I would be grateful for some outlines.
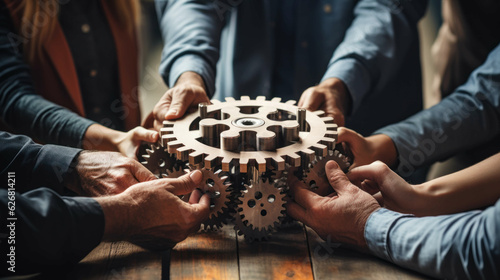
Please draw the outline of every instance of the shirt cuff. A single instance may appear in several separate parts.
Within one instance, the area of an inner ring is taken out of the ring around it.
[[[371,214],[367,221],[364,234],[366,242],[370,252],[375,255],[385,260],[393,262],[390,250],[388,241],[390,232],[394,225],[400,218],[407,217],[411,217],[414,215],[404,214],[398,213],[384,208],[380,208]]]
[[[357,60],[353,58],[343,58],[331,63],[328,68],[321,81],[323,81],[329,78],[337,78],[343,81],[349,91],[352,100],[351,115],[354,114],[359,107],[364,97],[369,90],[371,83],[371,78],[367,69]]]
[[[208,65],[204,59],[199,56],[195,55],[184,55],[175,60],[175,61],[172,65],[169,72],[162,73],[163,78],[169,87],[173,87],[181,75],[185,72],[195,72],[201,76],[205,84],[207,91],[207,95],[210,97],[214,95],[215,89],[215,71]]]
[[[75,167],[74,160],[82,150],[63,146],[51,145],[44,145],[40,150],[35,165],[33,169],[34,171],[32,180],[37,180],[39,184],[52,189],[60,194],[63,193],[65,183],[69,176],[72,176]]]

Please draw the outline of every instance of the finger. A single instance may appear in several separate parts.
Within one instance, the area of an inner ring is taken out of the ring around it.
[[[168,180],[167,190],[171,192],[176,195],[182,195],[190,193],[199,185],[201,181],[203,176],[201,171],[196,170],[178,178],[172,179],[159,179],[162,180]]]
[[[345,124],[345,120],[344,115],[340,109],[336,108],[325,108],[324,111],[325,111],[327,116],[329,116],[333,117],[334,121],[339,127],[343,127]]]
[[[133,141],[144,141],[148,142],[153,143],[157,141],[159,136],[158,132],[154,130],[149,130],[143,127],[139,126],[132,130],[133,132]]]
[[[317,194],[313,192],[306,188],[305,184],[303,182],[299,181],[294,186],[290,188],[291,194],[296,203],[307,209],[308,209],[312,206],[317,203],[317,199],[322,197]]]
[[[132,159],[131,164],[131,169],[130,169],[132,174],[138,182],[142,182],[146,181],[155,180],[156,178],[154,174],[140,163]]]
[[[376,199],[380,206],[384,207],[384,200],[382,194],[379,192],[375,194],[372,196]]]
[[[372,181],[367,179],[367,180],[362,181],[359,187],[366,192],[372,195],[380,191],[377,184],[376,183]]]
[[[304,100],[304,101],[301,107],[306,109],[310,111],[314,111],[320,108],[320,107],[324,102],[324,95],[319,93],[315,90],[311,90]]]
[[[197,222],[200,223],[207,219],[209,215],[210,211],[210,198],[208,194],[203,194],[200,198],[198,202],[199,203],[195,203],[191,204],[191,206],[193,210],[193,215],[196,215],[197,219]]]
[[[286,205],[286,209],[288,214],[293,218],[306,224],[309,224],[309,218],[306,211],[303,207],[298,204],[294,202],[288,202]]]
[[[190,204],[194,204],[199,203],[200,199],[201,198],[203,194],[199,189],[194,189],[189,198],[189,202]]]
[[[370,163],[372,164],[357,167],[353,169],[348,173],[348,177],[350,181],[354,183],[355,185],[360,186],[363,181],[368,180],[372,182],[372,186],[377,186],[376,188],[378,189],[381,182],[380,181],[380,171],[376,163]]]
[[[326,174],[330,184],[335,191],[340,195],[344,192],[354,187],[349,180],[346,175],[340,168],[338,164],[335,161],[331,160],[326,163],[325,168]]]
[[[340,127],[338,130],[338,141],[339,143],[346,142],[351,145],[358,143],[364,139],[362,135],[359,134],[353,130],[344,127]]]
[[[168,111],[169,110],[172,99],[172,90],[174,89],[168,89],[155,106],[153,110],[153,114],[154,116],[155,122],[162,124]]]

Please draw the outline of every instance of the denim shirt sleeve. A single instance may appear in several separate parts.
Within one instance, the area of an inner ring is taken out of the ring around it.
[[[334,77],[338,78],[344,82],[349,90],[353,102],[351,114],[355,112],[366,95],[383,87],[388,83],[398,74],[398,70],[413,43],[414,34],[417,34],[417,23],[424,14],[427,6],[427,1],[405,1],[363,0],[356,5],[354,12],[355,17],[342,42],[335,51],[322,80]]]
[[[381,258],[399,265],[433,277],[451,279],[498,279],[500,275],[500,240],[498,236],[500,229],[500,199],[496,204],[482,211],[471,211],[457,214],[416,218],[411,215],[397,213],[383,208],[376,211],[370,216],[365,226],[365,238],[370,252]]]
[[[181,74],[188,71],[194,72],[200,75],[204,80],[208,96],[213,96],[215,89],[215,85],[216,65],[219,58],[219,49],[221,32],[224,22],[226,7],[230,7],[225,0],[216,2],[223,6],[216,5],[213,1],[193,0],[179,0],[175,1],[157,0],[156,5],[161,32],[164,42],[164,46],[160,68],[160,73],[168,87],[173,87]]]
[[[374,134],[386,134],[393,140],[398,153],[399,165],[396,171],[403,176],[410,175],[416,168],[448,157],[462,151],[476,147],[489,141],[500,135],[500,44],[490,54],[485,63],[473,71],[466,83],[458,88],[449,96],[436,105],[413,116],[399,123],[387,126],[378,130]]]
[[[81,147],[83,138],[87,129],[94,122],[78,115],[65,108],[48,101],[36,93],[29,67],[24,61],[23,56],[20,50],[22,39],[15,31],[7,8],[4,1],[0,1],[0,115],[0,119],[16,132],[28,135],[33,138],[46,143],[77,147]]]

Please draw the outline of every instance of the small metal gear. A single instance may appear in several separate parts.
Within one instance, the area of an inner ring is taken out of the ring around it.
[[[160,178],[161,173],[167,170],[173,170],[176,164],[177,160],[174,154],[168,153],[167,148],[162,145],[160,142],[153,144],[149,145],[149,149],[145,149],[146,154],[142,154],[142,158],[145,159],[141,163],[155,175]]]
[[[261,235],[266,236],[274,230],[284,216],[285,209],[284,206],[286,202],[284,199],[286,195],[281,188],[276,187],[277,182],[273,179],[264,180],[258,179],[256,182],[250,181],[250,185],[245,185],[246,188],[239,199],[238,203],[237,216],[241,217],[242,224],[237,224],[238,230],[242,231],[247,236],[248,234],[251,239],[261,239]]]
[[[173,169],[167,169],[161,170],[161,178],[178,178],[186,174],[187,172],[186,170],[179,166],[174,166]]]
[[[200,170],[203,174],[202,187],[201,192],[209,194],[211,202],[209,218],[202,223],[204,226],[204,230],[210,229],[212,230],[219,229],[230,218],[231,200],[231,184],[227,180],[228,176],[223,176],[221,169],[215,172],[209,169],[203,168]]]
[[[329,194],[333,192],[328,179],[326,175],[325,166],[328,161],[333,160],[337,162],[342,171],[347,172],[349,168],[350,164],[349,159],[345,156],[341,154],[338,150],[330,152],[326,157],[318,157],[317,161],[313,162],[313,166],[306,172],[303,179],[307,186],[309,186],[311,190],[320,195],[324,196]]]

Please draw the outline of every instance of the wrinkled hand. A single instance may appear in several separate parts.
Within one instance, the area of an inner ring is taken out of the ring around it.
[[[75,183],[68,186],[71,190],[82,196],[103,196],[121,193],[129,187],[140,182],[152,180],[157,178],[153,174],[138,162],[132,159],[123,156],[119,153],[115,152],[96,152],[82,151],[79,155],[77,159],[76,171],[77,179]]]
[[[338,195],[321,196],[309,190],[303,182],[297,180],[291,187],[291,191],[294,201],[288,202],[287,207],[288,214],[312,228],[318,235],[324,239],[331,237],[332,240],[361,248],[366,248],[366,241],[364,237],[364,227],[369,216],[380,207],[376,200],[370,195],[357,187],[351,183],[339,167],[337,163],[333,161],[328,161],[325,167],[327,176],[331,185]]]
[[[304,91],[299,101],[298,106],[311,111],[320,110],[325,111],[326,115],[333,117],[337,125],[342,126],[346,125],[344,115],[348,112],[350,105],[350,96],[346,86],[342,81],[336,78],[331,78],[324,81],[317,86],[311,87]]]
[[[137,152],[139,147],[143,141],[151,143],[155,143],[158,139],[159,135],[157,131],[149,130],[139,126],[125,133],[121,133],[120,137],[114,139],[117,150],[122,154],[128,157],[133,159],[137,159]]]
[[[161,128],[165,119],[176,119],[182,117],[189,108],[205,102],[208,103],[210,102],[206,92],[203,80],[198,74],[191,72],[184,72],[179,78],[175,86],[169,89],[158,102],[154,108],[153,113],[154,121],[153,125],[155,129],[159,131]]]
[[[352,130],[342,127],[338,129],[338,142],[347,144],[354,157],[354,161],[350,168],[352,169],[358,166],[362,166],[373,162],[379,160],[391,166],[394,165],[397,160],[397,153],[396,148],[392,140],[389,136],[383,134],[373,135],[368,137],[364,137]]]
[[[352,169],[347,175],[350,181],[358,187],[371,194],[376,198],[380,205],[394,211],[403,213],[420,214],[426,211],[425,202],[428,198],[421,192],[422,188],[416,185],[411,185],[394,172],[385,164],[377,160],[371,164]]]
[[[208,195],[201,195],[200,191],[194,189],[201,184],[202,176],[201,172],[197,170],[176,179],[159,179],[134,185],[121,194],[116,196],[98,199],[98,202],[102,205],[106,221],[104,238],[108,240],[128,240],[143,247],[154,250],[160,250],[173,247],[178,242],[182,241],[190,234],[198,230],[202,222],[208,218],[209,212],[210,200]],[[192,192],[189,202],[182,201],[178,196],[187,194]]]

